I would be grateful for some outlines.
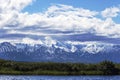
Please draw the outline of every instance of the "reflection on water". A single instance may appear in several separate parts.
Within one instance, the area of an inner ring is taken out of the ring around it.
[[[0,80],[120,80],[120,76],[7,76],[1,75],[0,78]]]

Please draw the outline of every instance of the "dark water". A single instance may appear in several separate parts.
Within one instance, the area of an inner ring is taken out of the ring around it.
[[[120,76],[7,76],[1,75],[0,78],[0,80],[120,80]]]

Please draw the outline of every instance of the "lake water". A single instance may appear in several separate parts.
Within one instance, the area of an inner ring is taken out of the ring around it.
[[[1,75],[0,78],[0,80],[120,80],[120,76],[7,76]]]

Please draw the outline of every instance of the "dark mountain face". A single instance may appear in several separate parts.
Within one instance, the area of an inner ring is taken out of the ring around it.
[[[8,42],[2,42],[4,43],[0,43],[0,57],[1,59],[5,59],[18,61],[22,61],[39,62],[46,62],[50,61],[55,62],[83,62],[94,63],[99,62],[105,60],[109,60],[115,62],[120,63],[120,45],[113,44],[101,43],[96,42],[82,43],[76,42],[78,43],[72,42],[68,42],[60,43],[62,42],[57,42],[54,44],[32,44],[16,43],[13,44]]]

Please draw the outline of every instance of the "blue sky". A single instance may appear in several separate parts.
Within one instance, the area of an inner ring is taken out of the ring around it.
[[[11,42],[28,42],[26,41],[33,42],[38,42],[41,40],[49,39],[47,37],[50,39],[54,39],[60,41],[70,41],[91,42],[104,42],[116,44],[120,44],[120,19],[119,21],[120,15],[120,1],[118,0],[102,0],[104,1],[96,0],[91,0],[93,1],[87,0],[38,0],[0,0],[0,27],[0,42],[8,41]]]
[[[103,1],[99,0],[91,0],[93,1],[87,0],[68,0],[70,1],[66,0],[41,0],[43,1],[39,0],[34,1],[31,5],[30,5],[26,7],[23,11],[27,11],[31,13],[33,13],[43,11],[47,9],[50,5],[55,4],[59,4],[70,5],[76,7],[81,7],[87,9],[93,10],[100,11],[104,10],[106,8],[118,5],[120,4],[120,1],[118,0],[101,0]]]

